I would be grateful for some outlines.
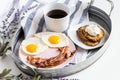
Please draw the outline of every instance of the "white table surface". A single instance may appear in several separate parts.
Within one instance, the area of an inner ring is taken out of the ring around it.
[[[120,53],[119,49],[120,50],[119,46],[120,42],[120,0],[112,0],[114,3],[115,7],[111,15],[112,25],[112,34],[111,43],[110,45],[102,57],[96,62],[92,65],[86,69],[78,73],[74,74],[70,76],[65,77],[65,79],[71,79],[88,80],[120,80]],[[1,69],[8,68],[12,69],[12,74],[16,74],[16,75],[21,73],[21,72],[15,65],[12,59],[8,57],[7,56],[4,60],[0,60],[0,72],[3,70]],[[106,4],[103,2],[106,0],[101,0],[101,2],[100,4],[99,2],[100,0],[96,0],[96,3],[94,5],[99,7],[104,10],[108,13],[109,11],[109,7],[106,7]],[[0,3],[0,12],[5,9],[2,7],[2,3]],[[4,2],[5,0],[1,0]],[[10,1],[8,0],[6,0],[6,1]],[[0,15],[2,14],[1,12]]]

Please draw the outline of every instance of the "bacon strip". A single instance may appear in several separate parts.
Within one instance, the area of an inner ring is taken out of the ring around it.
[[[76,51],[77,50],[75,50],[71,52],[70,51],[68,46],[64,46],[66,47],[61,47],[57,49],[61,52],[60,53],[58,56],[47,59],[39,58],[35,58],[31,56],[28,56],[27,59],[29,63],[39,68],[41,67],[42,68],[48,68],[56,66],[62,63],[68,59],[69,58],[73,56]]]

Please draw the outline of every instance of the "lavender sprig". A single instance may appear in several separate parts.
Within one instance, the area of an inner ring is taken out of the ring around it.
[[[19,18],[18,20],[15,19],[7,26],[0,27],[0,57],[1,55],[3,59],[4,57],[6,54],[5,54],[8,49],[10,49],[10,45],[9,44],[11,41],[14,35],[14,34],[18,28],[20,23],[20,22]],[[18,17],[17,16],[17,18],[18,18]]]
[[[0,28],[0,56],[1,56],[5,55],[6,51],[10,48],[9,44],[11,41],[11,40],[14,35],[14,34],[19,27],[20,25],[20,16],[19,9],[15,14],[13,20],[9,21],[8,20],[10,16],[6,16],[8,17],[3,20],[3,22],[2,20],[3,24]]]

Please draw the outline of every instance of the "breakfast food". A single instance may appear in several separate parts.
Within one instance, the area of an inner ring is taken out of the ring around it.
[[[103,29],[98,26],[99,25],[92,24],[90,25],[80,26],[82,27],[78,28],[77,33],[78,36],[83,43],[89,46],[94,46],[98,45],[102,38],[103,38],[104,34],[104,33]]]
[[[29,55],[35,55],[39,54],[44,51],[49,47],[43,43],[41,39],[40,41],[40,39],[35,37],[33,37],[23,40],[23,42],[21,44],[20,49],[24,54]]]
[[[66,61],[74,55],[76,51],[75,47],[72,47],[70,41],[66,35],[62,33],[52,32],[42,32],[40,33],[34,34],[33,36],[27,39],[23,40],[23,41],[20,46],[19,50],[20,56],[22,60],[26,61],[25,63],[29,64],[38,68],[51,68],[61,64]],[[22,54],[22,58],[21,56]],[[24,56],[24,60],[23,58]]]
[[[63,47],[69,44],[69,41],[65,34],[61,33],[53,32],[43,32],[41,33],[35,34],[35,36],[42,39],[42,40],[47,46],[52,47]]]
[[[76,51],[75,49],[73,52],[70,52],[69,47],[67,46],[63,47],[61,47],[57,49],[61,52],[60,53],[58,56],[47,59],[39,58],[35,58],[31,56],[28,56],[27,59],[29,62],[31,64],[37,67],[48,68],[53,67],[62,63],[72,56],[73,56]]]

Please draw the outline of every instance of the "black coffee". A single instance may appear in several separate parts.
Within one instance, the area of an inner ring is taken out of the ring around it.
[[[47,15],[52,18],[62,18],[68,15],[67,14],[66,12],[62,10],[56,9],[57,10],[53,10],[49,12],[48,13]]]

